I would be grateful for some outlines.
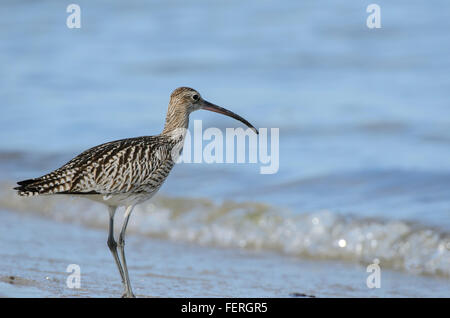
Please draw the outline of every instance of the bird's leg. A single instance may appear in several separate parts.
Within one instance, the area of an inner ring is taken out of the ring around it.
[[[134,207],[135,206],[131,205],[126,208],[126,209],[124,217],[124,222],[119,236],[118,243],[119,248],[121,255],[122,261],[125,280],[126,293],[125,293],[122,297],[134,298],[135,297],[132,291],[126,262],[124,249],[125,245],[125,234],[129,218]]]
[[[124,275],[123,271],[117,251],[117,244],[115,240],[114,239],[114,217],[117,207],[115,206],[108,206],[109,216],[110,216],[109,223],[109,233],[108,237],[107,244],[113,256],[121,277],[122,283],[124,287],[124,288],[126,292],[126,288]]]

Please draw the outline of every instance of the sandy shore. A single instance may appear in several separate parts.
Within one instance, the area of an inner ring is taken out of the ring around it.
[[[136,297],[291,297],[296,293],[324,297],[418,297],[449,296],[448,281],[422,276],[417,276],[386,270],[382,270],[382,284],[380,289],[367,289],[366,284],[366,266],[336,262],[304,260],[265,252],[253,252],[244,250],[204,247],[161,240],[130,234],[127,240],[127,254],[131,279]],[[92,229],[37,217],[4,211],[0,212],[0,269],[0,295],[4,297],[119,297],[122,291],[118,274],[106,244],[106,230]],[[72,289],[66,286],[67,275],[66,269],[69,264],[78,264],[81,270],[81,289]]]

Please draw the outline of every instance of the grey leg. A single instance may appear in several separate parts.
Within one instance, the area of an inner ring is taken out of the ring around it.
[[[123,297],[133,298],[135,297],[132,291],[126,262],[124,249],[125,245],[125,234],[130,215],[134,207],[135,206],[131,205],[126,208],[126,209],[124,217],[124,222],[119,236],[118,243],[119,248],[121,255],[122,261],[125,280],[126,295],[125,293]]]
[[[108,237],[107,244],[113,256],[121,277],[122,283],[124,287],[125,291],[126,289],[125,280],[123,271],[117,251],[117,244],[115,240],[114,239],[114,217],[117,207],[115,206],[108,206],[109,216],[110,216],[109,223],[109,233]]]

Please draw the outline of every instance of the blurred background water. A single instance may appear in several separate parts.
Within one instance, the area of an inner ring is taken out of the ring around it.
[[[382,225],[379,243],[394,231],[393,243],[402,239],[402,249],[412,244],[404,233],[423,243],[414,246],[425,249],[414,265],[421,272],[450,276],[450,61],[449,1],[377,1],[381,8],[381,29],[369,29],[366,25],[368,1],[270,1],[244,2],[235,0],[219,1],[81,1],[81,29],[66,28],[66,3],[59,1],[1,1],[0,10],[0,172],[6,186],[2,190],[3,207],[12,210],[24,202],[11,196],[10,184],[17,180],[45,174],[87,148],[104,142],[128,137],[157,134],[162,130],[169,94],[177,86],[189,86],[198,89],[206,99],[232,110],[246,118],[257,127],[280,128],[280,170],[274,175],[260,175],[258,165],[218,164],[178,164],[161,191],[164,195],[187,198],[181,205],[197,198],[208,198],[220,206],[224,200],[270,205],[270,213],[290,210],[289,220],[299,223],[302,216],[337,222],[345,229],[329,237],[327,253],[335,257],[341,249],[335,243],[348,229],[349,220],[360,220],[358,229],[370,246],[374,231],[362,227],[368,222]],[[203,127],[239,127],[237,122],[216,114],[196,111],[190,119],[203,119]],[[296,254],[310,244],[302,236],[300,244],[283,230],[282,239]],[[385,256],[394,250],[390,243],[382,250],[367,252],[367,258]],[[406,232],[390,227],[389,222],[411,227]],[[361,246],[351,256],[360,260]],[[164,230],[152,229],[153,234]]]

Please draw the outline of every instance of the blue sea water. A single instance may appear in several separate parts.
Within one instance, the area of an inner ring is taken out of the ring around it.
[[[205,99],[235,111],[259,128],[280,128],[279,171],[272,175],[259,175],[259,166],[250,164],[179,164],[161,191],[165,194],[190,198],[207,197],[216,200],[251,201],[288,209],[297,215],[324,210],[343,217],[409,222],[443,233],[442,245],[449,256],[450,205],[450,26],[448,1],[379,1],[382,29],[369,29],[366,25],[368,2],[360,1],[205,1],[81,1],[81,29],[66,28],[66,2],[1,1],[0,11],[0,171],[5,181],[12,181],[46,173],[87,148],[104,142],[127,137],[158,134],[162,130],[169,94],[177,86],[190,86],[200,91]],[[239,123],[219,115],[200,111],[191,115],[191,119],[203,119],[203,127],[239,127]]]

